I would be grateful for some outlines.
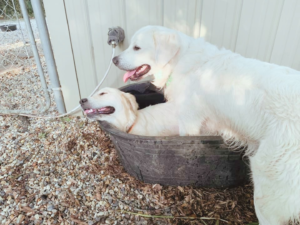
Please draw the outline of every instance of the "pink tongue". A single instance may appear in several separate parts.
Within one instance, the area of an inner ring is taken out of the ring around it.
[[[96,110],[92,109],[87,109],[89,110],[84,110],[85,115],[86,114],[92,113]]]
[[[135,74],[136,70],[131,70],[133,71],[129,71],[125,73],[123,77],[123,81],[126,83],[131,76],[134,75],[134,72]]]

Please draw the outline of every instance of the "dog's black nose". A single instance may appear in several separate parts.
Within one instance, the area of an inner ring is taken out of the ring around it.
[[[112,59],[113,63],[117,66],[119,62],[118,57],[117,55],[116,57],[115,57]]]
[[[82,99],[78,102],[82,105],[88,101],[88,99],[86,98]]]

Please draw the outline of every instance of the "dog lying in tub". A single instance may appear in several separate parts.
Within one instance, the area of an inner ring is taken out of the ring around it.
[[[94,120],[106,121],[110,123],[120,130],[131,134],[147,136],[178,136],[179,134],[178,120],[176,112],[176,109],[173,104],[166,102],[144,108],[145,109],[138,110],[138,105],[135,98],[132,94],[126,93],[114,88],[107,87],[100,90],[91,97],[82,99],[80,101],[81,106],[88,118]],[[212,135],[212,133],[205,130],[203,130],[200,135]]]
[[[141,110],[138,110],[138,105],[134,96],[128,93],[126,93],[114,88],[110,88],[106,87],[97,92],[91,97],[80,100],[81,106],[88,118],[94,120],[107,121],[123,132],[139,135],[150,136],[174,136],[179,135],[179,130],[175,109],[171,103],[163,103],[147,107]]]

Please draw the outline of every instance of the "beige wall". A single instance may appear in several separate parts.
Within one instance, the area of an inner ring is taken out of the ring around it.
[[[220,47],[224,47],[248,57],[256,58],[261,60],[291,67],[300,70],[300,1],[296,0],[44,0],[49,30],[66,103],[67,110],[71,109],[78,104],[79,98],[88,96],[101,79],[107,68],[111,55],[111,48],[107,43],[108,27],[121,26],[125,31],[126,38],[123,46],[117,48],[117,54],[126,48],[133,33],[142,26],[149,25],[161,25],[176,29],[195,37],[203,37],[208,41]],[[119,87],[123,85],[121,77],[123,72],[113,67],[103,86]]]

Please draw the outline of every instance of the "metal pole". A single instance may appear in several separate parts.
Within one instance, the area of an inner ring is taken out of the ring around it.
[[[47,26],[43,12],[43,9],[40,0],[31,0],[31,2],[36,21],[40,36],[42,46],[44,53],[50,79],[51,83],[51,86],[54,93],[54,96],[55,100],[59,113],[65,113],[66,111],[62,92],[59,79],[58,77],[57,70],[53,54]]]
[[[47,84],[44,75],[39,56],[34,37],[28,14],[24,0],[19,0],[20,5],[21,9],[24,19],[30,40],[31,45],[33,53],[37,66],[38,73],[40,77],[41,82],[45,97],[46,102],[46,106],[44,108],[40,110],[40,113],[44,112],[50,108],[51,102],[47,87]],[[28,114],[33,113],[32,110],[12,110],[0,109],[0,114],[19,114],[23,113],[24,114]]]

